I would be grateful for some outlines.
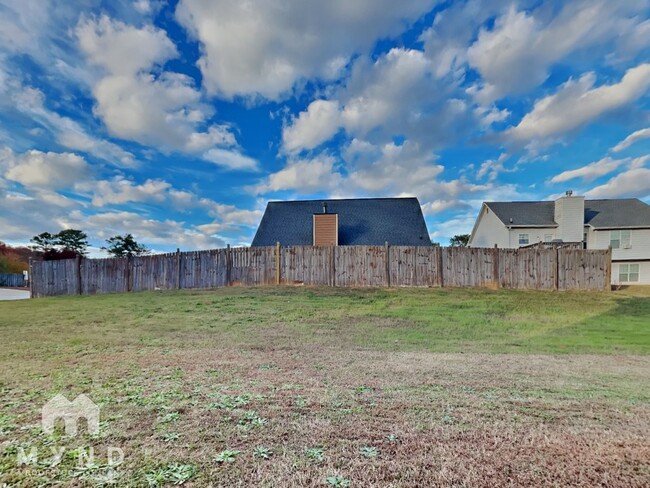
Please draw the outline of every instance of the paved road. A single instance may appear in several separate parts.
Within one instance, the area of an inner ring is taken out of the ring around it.
[[[30,292],[25,290],[8,289],[4,288],[0,288],[0,300],[13,300],[26,299],[30,298]]]

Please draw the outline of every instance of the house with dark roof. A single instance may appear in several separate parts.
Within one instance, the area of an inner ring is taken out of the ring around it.
[[[279,242],[282,246],[305,245],[383,245],[423,246],[430,246],[431,242],[418,198],[366,198],[362,199],[338,199],[295,201],[272,201],[268,203],[251,246],[271,246]]]
[[[580,243],[584,249],[605,249],[612,246],[612,282],[622,284],[650,284],[650,206],[638,199],[585,200],[583,196],[574,196],[571,192],[553,201],[484,202],[482,206],[471,234],[468,247],[488,247],[515,248],[541,242],[567,242]]]

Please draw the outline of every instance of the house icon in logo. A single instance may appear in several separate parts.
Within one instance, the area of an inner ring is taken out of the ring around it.
[[[84,394],[79,395],[71,403],[64,395],[58,394],[45,404],[42,408],[42,428],[45,433],[49,434],[53,433],[56,420],[60,418],[64,419],[65,433],[69,436],[76,436],[78,431],[78,422],[80,418],[86,418],[89,433],[95,435],[99,433],[99,428],[100,408]]]

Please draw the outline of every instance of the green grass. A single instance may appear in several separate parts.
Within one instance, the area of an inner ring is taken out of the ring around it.
[[[268,287],[53,298],[0,303],[0,486],[102,486],[116,479],[118,486],[335,486],[392,486],[401,488],[427,486],[647,486],[650,467],[650,289],[639,288],[609,293],[564,293],[466,289],[352,289]],[[65,438],[60,428],[50,437],[40,427],[40,406],[59,392],[71,399],[84,392],[101,407],[100,435]],[[34,447],[42,454],[37,467],[17,466],[17,452]],[[107,445],[124,449],[125,461],[113,471],[105,463]],[[99,456],[94,466],[78,466],[76,454],[91,445]],[[67,446],[60,465],[54,469],[45,462],[55,446]]]
[[[211,291],[166,292],[41,299],[34,301],[0,302],[0,340],[13,346],[0,352],[17,355],[28,340],[29,349],[57,350],[62,346],[83,348],[96,346],[98,336],[104,345],[129,344],[136,340],[144,347],[186,344],[219,334],[219,341],[225,345],[284,346],[287,339],[315,343],[343,343],[371,349],[409,351],[514,353],[650,353],[650,295],[641,290],[634,293],[547,293],[519,291],[402,289],[394,290],[281,288],[237,288]],[[44,326],[52,334],[42,334]]]

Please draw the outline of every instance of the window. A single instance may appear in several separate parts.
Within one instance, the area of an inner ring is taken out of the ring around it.
[[[626,282],[639,282],[639,264],[619,264],[619,282],[623,283]]]
[[[619,230],[615,231],[610,231],[610,245],[613,249],[617,249],[621,248],[626,249],[630,248],[630,230]]]
[[[519,234],[518,237],[518,241],[520,246],[529,244],[529,234]]]
[[[553,239],[553,235],[551,234],[545,234],[544,237],[544,242],[552,242]]]

